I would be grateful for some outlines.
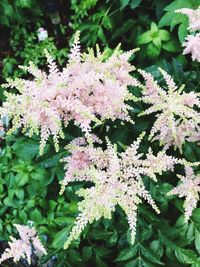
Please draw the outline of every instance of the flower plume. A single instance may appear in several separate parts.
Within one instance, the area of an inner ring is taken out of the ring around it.
[[[31,80],[21,79],[11,80],[3,87],[10,88],[15,88],[19,91],[17,95],[7,91],[5,94],[7,98],[1,109],[1,114],[8,115],[12,122],[12,127],[9,132],[12,132],[21,127],[24,131],[28,131],[29,135],[40,133],[41,138],[40,153],[41,155],[49,137],[53,136],[56,152],[59,148],[59,138],[64,138],[63,127],[68,125],[69,121],[73,121],[77,125],[88,135],[91,133],[91,122],[101,123],[102,120],[109,119],[114,120],[118,118],[122,120],[131,121],[128,110],[131,108],[125,102],[133,97],[129,92],[127,86],[136,84],[138,82],[129,75],[135,68],[127,61],[134,51],[123,53],[118,49],[108,58],[105,60],[104,55],[97,51],[97,56],[91,48],[88,53],[80,53],[79,34],[77,33],[69,55],[69,61],[64,69],[60,71],[56,64],[47,51],[45,51],[48,64],[49,72],[47,73],[39,69],[31,62],[29,67],[25,67],[34,78]]]
[[[104,217],[110,219],[112,214],[115,210],[117,204],[125,211],[131,232],[131,242],[134,243],[135,238],[138,204],[144,199],[159,214],[159,210],[151,196],[143,183],[143,176],[145,175],[156,181],[156,174],[161,174],[163,171],[172,170],[174,165],[178,161],[164,152],[160,152],[155,156],[150,148],[145,158],[142,153],[138,153],[139,146],[142,138],[142,134],[132,145],[127,148],[125,152],[117,153],[117,147],[107,140],[107,147],[104,151],[101,147],[89,144],[83,139],[78,139],[76,143],[75,140],[68,148],[72,155],[66,158],[67,165],[66,166],[67,171],[64,180],[61,182],[62,186],[61,193],[63,193],[65,186],[69,183],[75,181],[85,181],[94,184],[89,188],[81,189],[76,193],[84,199],[79,204],[79,209],[80,213],[72,229],[68,239],[63,247],[67,248],[73,240],[78,238],[87,224]]]

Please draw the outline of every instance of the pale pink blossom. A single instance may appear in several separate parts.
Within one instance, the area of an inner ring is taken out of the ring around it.
[[[186,54],[192,53],[191,54],[192,58],[193,61],[198,60],[196,61],[200,62],[200,33],[199,33],[195,35],[188,35],[186,38],[185,43],[184,41],[183,46],[186,48],[183,51],[184,56]]]
[[[160,145],[164,145],[165,150],[172,146],[182,151],[182,147],[186,140],[191,141],[200,141],[199,135],[200,119],[200,114],[198,110],[200,106],[199,94],[195,92],[188,92],[190,93],[183,92],[184,86],[178,88],[174,82],[171,76],[167,74],[164,70],[160,69],[161,74],[162,74],[168,88],[161,88],[150,73],[148,73],[142,70],[139,70],[140,74],[144,77],[145,82],[145,86],[141,84],[139,86],[142,90],[142,97],[138,99],[149,105],[149,107],[143,112],[138,115],[140,116],[155,113],[155,117],[156,119],[153,125],[149,137],[149,141],[160,140]]]
[[[66,172],[64,180],[61,182],[62,186],[61,193],[63,193],[65,187],[69,182],[80,181],[90,182],[90,187],[81,189],[76,193],[84,199],[78,204],[80,213],[73,227],[64,247],[67,248],[73,240],[78,238],[85,226],[90,223],[103,217],[110,219],[112,214],[118,204],[125,212],[131,232],[131,239],[133,244],[135,237],[138,204],[144,199],[159,214],[159,210],[154,201],[144,185],[142,179],[144,175],[156,181],[156,175],[168,170],[173,170],[173,166],[179,161],[163,152],[154,155],[150,148],[146,155],[138,152],[139,147],[143,134],[136,141],[123,152],[118,153],[116,145],[112,145],[107,139],[107,147],[104,151],[98,144],[89,144],[82,142],[78,147],[73,140],[73,144],[68,146],[68,150],[71,152],[71,156],[67,157]]]
[[[200,7],[196,8],[198,9],[182,8],[175,11],[178,13],[179,13],[187,15],[189,19],[189,24],[188,29],[192,31],[195,31],[200,30]]]
[[[20,237],[20,239],[16,239],[12,237],[10,237],[11,241],[8,242],[9,248],[6,248],[0,259],[0,263],[1,263],[6,260],[12,258],[14,262],[18,262],[21,258],[27,259],[28,263],[31,264],[31,257],[34,251],[41,254],[46,254],[46,251],[44,247],[38,237],[35,228],[17,224],[13,225],[16,227]]]
[[[5,92],[7,99],[3,104],[3,108],[1,108],[1,113],[9,116],[12,121],[12,129],[8,132],[10,133],[20,128],[28,132],[30,136],[34,133],[41,135],[40,153],[42,154],[45,144],[51,135],[57,152],[59,148],[59,138],[64,138],[63,127],[66,127],[71,120],[75,125],[79,126],[88,137],[91,133],[91,123],[101,124],[103,120],[109,119],[113,120],[118,119],[124,120],[132,122],[129,113],[130,106],[126,102],[134,97],[129,92],[127,86],[137,84],[137,82],[130,74],[135,68],[127,61],[134,51],[123,53],[117,49],[106,61],[103,54],[98,51],[96,56],[94,51],[90,48],[89,53],[80,53],[79,37],[77,34],[69,55],[69,60],[66,66],[63,70],[59,70],[57,66],[46,50],[46,53],[49,70],[49,74],[39,69],[31,63],[29,67],[23,67],[35,77],[31,80],[18,79],[14,80],[8,80],[8,84],[4,85],[4,87],[16,88],[20,93],[16,94]]]
[[[192,167],[187,166],[186,168],[185,166],[185,176],[180,175],[176,175],[180,178],[180,184],[173,189],[168,193],[171,195],[178,195],[180,198],[185,197],[184,207],[185,211],[185,218],[187,222],[190,217],[191,217],[192,213],[192,211],[196,208],[198,200],[199,200],[200,184],[200,175],[195,175],[193,170]]]

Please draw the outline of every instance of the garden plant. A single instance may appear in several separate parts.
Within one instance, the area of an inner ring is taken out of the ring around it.
[[[0,5],[0,27],[2,34],[0,41],[1,83],[0,104],[0,266],[13,267],[154,267],[160,266],[175,267],[200,267],[200,93],[199,73],[200,55],[200,0],[74,0],[68,1],[40,0],[1,0]]]

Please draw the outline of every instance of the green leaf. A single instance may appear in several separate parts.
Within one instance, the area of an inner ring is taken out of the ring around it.
[[[38,166],[44,168],[48,168],[56,166],[61,157],[62,157],[63,153],[59,153],[55,155],[45,159],[39,162],[38,161]]]
[[[157,27],[156,23],[152,22],[151,25],[151,32],[157,32],[158,30],[158,25]]]
[[[99,267],[108,267],[108,266],[100,257],[96,256],[96,265],[94,266]]]
[[[167,41],[170,40],[171,37],[169,32],[166,30],[162,30],[162,29],[158,31],[160,39],[163,41]]]
[[[161,49],[155,46],[153,43],[149,43],[147,46],[147,56],[152,59],[158,57],[160,54]]]
[[[141,252],[144,257],[151,262],[154,263],[161,265],[164,265],[164,263],[160,261],[159,257],[151,250],[148,248],[148,249],[143,246],[139,246],[141,247]]]
[[[16,5],[21,7],[24,8],[31,8],[32,4],[32,1],[30,0],[16,0]]]
[[[18,173],[15,177],[15,182],[16,186],[21,187],[28,183],[29,179],[29,174],[25,173]]]
[[[98,36],[100,40],[104,43],[106,43],[106,38],[104,33],[102,27],[100,27],[97,33]]]
[[[24,199],[24,190],[21,188],[19,188],[15,190],[15,193],[18,198],[22,200]]]
[[[28,218],[26,212],[24,210],[20,210],[19,213],[19,217],[25,225],[25,223],[26,223]]]
[[[126,6],[128,6],[130,0],[120,0],[120,8],[121,12]]]
[[[164,42],[163,41],[162,47],[163,49],[169,52],[179,52],[181,51],[181,47],[179,42],[175,39],[171,39],[171,40]]]
[[[63,248],[64,244],[66,241],[71,228],[72,227],[66,227],[62,229],[62,230],[55,234],[53,241],[52,246],[57,249],[59,248]]]
[[[161,49],[161,44],[162,46],[160,37],[155,37],[155,39],[154,37],[152,41],[155,46],[159,49]]]
[[[30,214],[30,219],[38,224],[42,224],[44,221],[44,219],[41,213],[38,209],[35,208]]]
[[[183,23],[185,22],[182,22],[179,27],[178,30],[178,36],[181,43],[183,43],[186,37],[188,32],[187,27],[188,26],[187,22]]]
[[[83,261],[87,261],[91,259],[93,254],[92,247],[86,246],[84,246],[82,250],[82,255]]]
[[[153,38],[152,39],[151,31],[147,31],[145,32],[138,37],[138,45],[146,44],[151,42]]]
[[[133,247],[129,247],[122,250],[119,254],[115,260],[116,262],[120,261],[124,261],[128,260],[132,258],[137,254],[138,250],[138,245],[134,245]]]
[[[197,260],[197,256],[195,252],[189,249],[179,248],[178,247],[175,251],[175,254],[177,258],[181,263],[186,264],[191,264],[196,262]]]
[[[38,155],[39,151],[39,146],[38,142],[35,141],[30,139],[25,138],[21,138],[17,140],[13,146],[14,151],[17,156],[25,160],[29,160]]]
[[[195,233],[195,245],[196,249],[200,255],[200,231],[196,230]]]
[[[151,250],[152,250],[159,259],[161,258],[164,252],[163,246],[162,245],[159,240],[155,240],[151,242],[150,245]]]
[[[138,7],[142,1],[143,0],[132,0],[130,4],[131,9],[134,9]]]
[[[194,237],[195,231],[194,224],[195,223],[191,222],[188,227],[186,235],[186,237],[189,241],[190,242],[194,239],[195,235]]]

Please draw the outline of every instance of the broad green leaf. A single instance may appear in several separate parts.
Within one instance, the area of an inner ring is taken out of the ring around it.
[[[139,36],[138,40],[138,44],[141,45],[142,44],[146,44],[151,42],[153,38],[152,39],[151,31],[147,31],[145,32]]]
[[[196,230],[195,233],[195,245],[196,249],[200,255],[200,231],[198,230]]]
[[[62,229],[62,230],[55,234],[53,241],[52,246],[57,249],[58,248],[63,248],[64,244],[66,241],[71,228],[70,226],[68,227],[66,227]]]
[[[17,140],[13,146],[14,151],[17,156],[25,160],[29,160],[33,158],[34,157],[39,154],[39,146],[38,142],[35,141],[27,138],[21,138]]]
[[[160,37],[155,37],[155,39],[154,37],[152,41],[155,46],[159,49],[161,49],[161,44],[162,46]]]
[[[35,222],[35,223],[40,224],[44,223],[44,219],[40,211],[36,208],[30,213],[30,219]]]
[[[134,9],[139,6],[142,1],[143,0],[132,0],[130,4],[131,9]]]
[[[163,256],[164,250],[162,245],[159,240],[155,240],[151,242],[150,245],[151,250],[156,254],[159,259]]]
[[[131,0],[120,0],[120,8],[121,12],[125,7],[127,7],[130,1]]]
[[[169,52],[180,52],[181,50],[180,43],[175,39],[171,39],[171,40],[164,42],[163,41],[162,47],[163,49]]]
[[[175,254],[177,258],[181,263],[186,264],[191,264],[196,262],[197,260],[197,256],[195,252],[193,250],[181,248],[177,248],[175,251]]]
[[[140,246],[141,248],[141,252],[144,257],[148,260],[153,263],[155,263],[159,265],[164,265],[164,263],[160,261],[159,257],[150,249],[148,248],[143,247],[145,246]]]
[[[125,261],[130,259],[136,256],[136,255],[138,251],[138,245],[134,245],[133,247],[129,247],[122,250],[119,254],[115,260],[116,262],[119,261]]]
[[[19,188],[15,190],[15,193],[18,198],[22,200],[24,199],[24,190],[21,188]]]
[[[151,25],[151,31],[153,32],[157,32],[158,30],[158,25],[157,27],[156,23],[152,22]]]
[[[169,32],[166,30],[162,30],[162,29],[158,31],[160,39],[163,41],[167,41],[170,40],[171,37]]]
[[[152,59],[158,57],[160,54],[161,49],[157,47],[152,43],[149,43],[147,46],[147,53],[148,57]]]

